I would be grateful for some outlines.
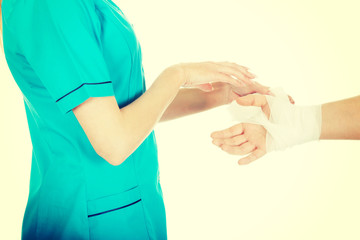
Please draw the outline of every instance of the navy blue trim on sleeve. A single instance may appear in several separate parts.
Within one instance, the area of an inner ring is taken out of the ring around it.
[[[82,87],[82,86],[87,85],[93,85],[104,84],[111,83],[111,81],[105,81],[107,82],[92,83],[84,83],[80,85],[80,86],[69,92],[63,96],[56,100],[57,103],[59,101],[68,95]]]

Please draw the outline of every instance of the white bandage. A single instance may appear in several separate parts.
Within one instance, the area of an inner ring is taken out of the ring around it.
[[[287,95],[280,89],[271,89],[271,91],[276,96],[271,96],[267,95],[266,98],[271,112],[269,120],[262,111],[260,107],[247,107],[241,106],[235,102],[230,105],[229,110],[234,120],[246,123],[250,123],[262,125],[267,130],[266,143],[266,151],[268,152],[285,149],[292,146],[319,139],[321,132],[321,124],[322,118],[321,105],[307,106],[297,106],[290,103]]]

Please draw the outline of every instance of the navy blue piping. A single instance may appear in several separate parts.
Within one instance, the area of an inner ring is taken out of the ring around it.
[[[91,83],[84,83],[80,85],[80,86],[64,95],[64,96],[61,97],[57,100],[55,101],[57,102],[59,101],[68,95],[82,87],[82,86],[87,85],[93,85],[102,84],[111,83],[111,81],[107,81],[107,82]]]
[[[110,212],[124,208],[128,207],[137,203],[141,201],[141,199],[138,200],[130,204],[114,209],[113,209],[106,211],[94,214],[88,215],[89,218],[92,217],[96,216]]]

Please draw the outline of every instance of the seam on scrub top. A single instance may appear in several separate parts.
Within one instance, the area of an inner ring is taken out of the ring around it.
[[[147,222],[146,220],[145,213],[144,204],[141,204],[143,216],[144,224],[147,232],[148,238],[149,239],[150,239],[150,235]]]
[[[69,92],[63,96],[61,97],[57,100],[55,101],[57,102],[59,101],[73,92],[77,90],[83,86],[86,85],[93,85],[104,84],[111,83],[111,81],[105,81],[107,82],[93,83],[84,83],[80,85],[80,86]]]
[[[142,214],[143,219],[144,223],[144,226],[147,232],[148,238],[149,240],[150,238],[150,236],[149,227],[147,223],[145,211],[144,205],[143,203],[147,200],[143,198],[142,193],[142,188],[138,177],[137,170],[134,158],[133,159],[133,155],[130,155],[129,158],[131,158],[132,161],[131,161],[133,168],[133,169],[137,184],[139,190],[140,198],[144,200],[141,202]],[[151,226],[151,223],[150,224]]]
[[[134,54],[131,48],[127,38],[124,34],[122,30],[120,30],[120,32],[124,39],[127,45],[128,49],[130,53],[131,64],[130,69],[130,75],[128,80],[128,84],[129,88],[127,99],[130,100],[130,84],[132,76],[134,61],[133,56]],[[113,11],[115,11],[116,13],[124,19],[127,24],[131,25],[129,21],[124,15],[125,14],[119,14],[118,12],[120,8],[118,9],[117,9],[107,0],[102,0],[105,4],[113,10],[112,12],[110,9],[110,11],[112,14],[118,21],[119,22],[124,25],[122,21],[119,18]],[[136,36],[135,33],[131,27],[130,28],[136,40]],[[121,9],[120,11],[122,12]]]
[[[89,218],[92,217],[104,214],[110,212],[118,210],[124,208],[128,207],[137,203],[141,201],[141,199],[138,200],[134,202],[118,208],[113,209],[98,213],[94,214],[88,215]]]

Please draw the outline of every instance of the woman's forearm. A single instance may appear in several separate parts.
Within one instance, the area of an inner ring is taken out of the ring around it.
[[[166,121],[201,112],[223,105],[231,102],[231,98],[230,94],[232,94],[230,85],[223,83],[214,83],[213,86],[214,90],[210,92],[205,92],[201,90],[197,89],[181,89],[178,93],[175,98],[165,111],[160,120],[161,121]]]
[[[322,106],[322,127],[320,139],[360,139],[360,96],[324,104]]]
[[[159,120],[166,109],[178,92],[184,78],[181,73],[177,68],[168,68],[160,75],[146,92],[134,102],[123,108],[118,109],[115,97],[90,98],[79,106],[73,109],[74,113],[85,132],[94,149],[98,154],[112,165],[119,165],[140,145],[153,129],[155,125]]]

